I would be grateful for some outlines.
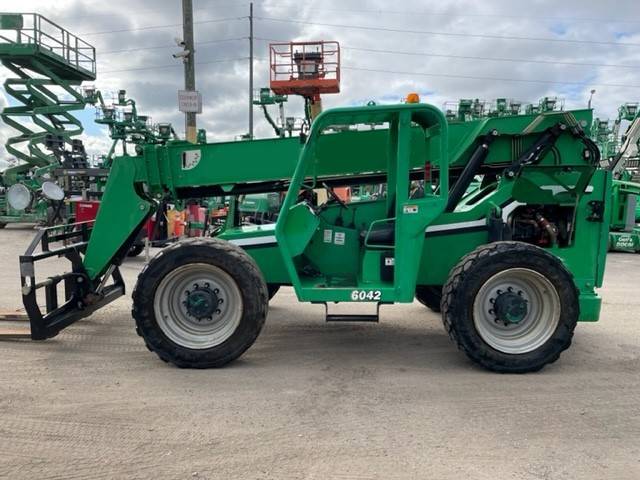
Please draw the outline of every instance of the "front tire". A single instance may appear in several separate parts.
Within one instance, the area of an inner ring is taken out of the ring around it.
[[[204,368],[221,367],[238,358],[254,343],[264,324],[268,308],[267,289],[261,273],[252,258],[238,247],[218,239],[197,238],[177,243],[165,249],[156,256],[141,273],[133,293],[133,314],[139,335],[143,337],[148,348],[165,361],[186,368]]]
[[[523,373],[537,371],[558,359],[561,353],[569,347],[579,315],[578,292],[571,274],[557,257],[538,247],[520,242],[496,242],[478,248],[463,258],[452,271],[444,288],[441,306],[444,325],[451,338],[471,360],[490,370],[503,373]]]

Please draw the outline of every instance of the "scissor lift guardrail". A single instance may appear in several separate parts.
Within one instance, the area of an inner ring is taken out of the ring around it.
[[[84,109],[86,102],[77,87],[84,81],[90,81],[96,78],[95,48],[70,32],[38,14],[32,13],[0,13],[0,62],[15,75],[4,82],[6,93],[15,100],[1,112],[0,117],[5,124],[17,130],[18,134],[8,139],[5,145],[8,153],[20,162],[2,173],[2,183],[6,188],[31,176],[32,168],[40,169],[35,175],[35,180],[58,166],[59,161],[46,145],[47,135],[61,137],[64,144],[70,144],[72,137],[79,135],[84,131],[82,125],[72,112]],[[4,217],[5,212],[0,212],[3,223],[13,222],[11,215]]]

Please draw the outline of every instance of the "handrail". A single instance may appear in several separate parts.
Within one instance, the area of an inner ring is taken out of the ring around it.
[[[57,24],[37,13],[18,13],[0,12],[0,17],[14,17],[21,20],[13,27],[0,28],[1,32],[15,31],[15,40],[11,40],[7,35],[0,35],[0,43],[8,43],[14,45],[34,45],[54,55],[70,66],[90,72],[95,75],[96,71],[96,59],[95,48],[88,43]]]

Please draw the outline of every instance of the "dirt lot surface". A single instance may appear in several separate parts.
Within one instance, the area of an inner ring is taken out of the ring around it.
[[[640,256],[616,254],[609,259],[601,323],[579,325],[572,348],[555,364],[538,374],[519,376],[489,374],[471,364],[446,337],[439,317],[418,304],[383,307],[380,324],[354,325],[324,324],[322,307],[298,304],[291,289],[283,289],[272,302],[267,323],[256,344],[237,362],[221,370],[191,371],[169,367],[148,351],[134,332],[129,294],[47,342],[0,341],[0,478],[15,479],[358,479],[546,479],[640,479]],[[5,312],[21,307],[17,258],[34,233],[32,229],[11,227],[0,232],[0,305]],[[133,259],[123,267],[130,293],[144,259]]]

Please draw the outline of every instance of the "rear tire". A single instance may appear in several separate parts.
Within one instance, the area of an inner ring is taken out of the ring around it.
[[[418,301],[425,306],[434,312],[439,313],[442,311],[440,306],[442,297],[442,286],[422,285],[421,286],[417,286],[415,296]]]
[[[490,370],[503,373],[522,373],[538,371],[548,364],[557,360],[562,352],[570,346],[579,315],[578,292],[571,274],[557,257],[538,247],[520,242],[496,242],[478,248],[463,258],[452,271],[443,291],[442,307],[443,321],[449,336],[470,359]]]
[[[7,225],[8,224],[0,222],[0,229],[4,229]]]
[[[253,259],[238,247],[218,239],[195,238],[174,244],[160,252],[145,268],[140,275],[133,293],[133,314],[139,335],[143,337],[148,348],[165,361],[186,368],[204,368],[221,367],[238,358],[254,343],[264,324],[268,308],[267,289],[261,273]]]

